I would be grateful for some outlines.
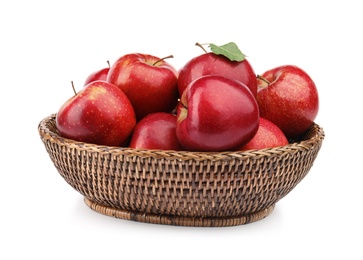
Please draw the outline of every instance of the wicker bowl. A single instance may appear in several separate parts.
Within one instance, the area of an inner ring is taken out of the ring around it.
[[[287,194],[306,176],[318,154],[324,138],[324,130],[316,123],[298,140],[291,141],[289,145],[278,148],[246,151],[212,152],[199,152],[152,150],[102,146],[72,140],[61,137],[57,132],[55,121],[55,113],[43,119],[38,126],[40,136],[50,157],[56,168],[65,181],[84,196],[85,203],[92,209],[107,216],[148,223],[187,226],[232,226],[250,223],[264,218],[271,213],[276,203]]]

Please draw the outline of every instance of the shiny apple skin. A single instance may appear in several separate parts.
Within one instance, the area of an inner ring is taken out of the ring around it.
[[[241,151],[247,150],[260,149],[273,148],[288,145],[289,143],[285,135],[280,128],[270,121],[264,118],[260,117],[259,127],[254,137],[246,144],[237,150],[243,150]]]
[[[137,123],[131,138],[130,145],[128,145],[132,148],[141,149],[149,149],[172,150],[182,150],[182,147],[179,142],[176,135],[176,116],[170,113],[160,112],[155,113],[149,114],[142,119]]]
[[[131,53],[122,56],[111,65],[110,70],[108,74],[107,81],[118,86],[129,98],[134,108],[136,115],[138,121],[148,114],[156,112],[171,112],[176,106],[179,95],[177,85],[178,72],[171,64],[164,60],[159,61],[155,66],[154,63],[161,59],[153,55],[138,53]]]
[[[232,150],[245,144],[254,136],[257,131],[259,123],[259,115],[258,106],[254,96],[248,88],[240,82],[216,75],[208,75],[200,78],[192,82],[184,91],[177,109],[177,124],[176,131],[178,139],[181,144],[186,150],[195,151],[221,151]]]
[[[313,123],[319,111],[319,100],[318,91],[315,84],[309,75],[305,71],[298,67],[293,65],[283,65],[267,71],[261,75],[264,78],[270,83],[268,84],[262,80],[258,79],[258,93],[256,98],[260,109],[260,116],[269,120],[278,126],[284,133],[288,139],[297,137],[306,131]]]
[[[227,58],[221,55],[217,55],[210,52],[198,56],[194,58],[189,61],[179,70],[178,87],[179,94],[181,95],[185,89],[191,82],[200,77],[208,75],[218,75],[222,76],[239,81],[246,85],[250,89],[255,97],[257,93],[257,81],[255,72],[251,65],[247,59],[241,62],[231,61]]]
[[[136,124],[136,120],[135,113],[131,104],[126,95],[116,86],[104,81],[94,81],[87,85],[79,92],[64,103],[59,110],[56,116],[56,126],[58,131],[61,136],[78,141],[102,145],[115,146],[119,146],[123,144],[131,134]]]

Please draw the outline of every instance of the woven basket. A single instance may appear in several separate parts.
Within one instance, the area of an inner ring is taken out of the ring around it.
[[[232,226],[250,223],[264,218],[271,213],[276,203],[287,194],[306,176],[318,154],[324,138],[324,130],[315,123],[299,140],[292,141],[289,145],[277,148],[239,152],[199,152],[152,150],[103,146],[80,142],[61,137],[57,132],[54,113],[40,122],[38,128],[41,139],[54,165],[66,182],[84,196],[85,203],[92,209],[100,213],[118,218],[148,223],[187,226]]]

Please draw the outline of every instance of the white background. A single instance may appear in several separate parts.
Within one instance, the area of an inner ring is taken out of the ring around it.
[[[362,259],[362,182],[361,151],[362,143],[360,123],[362,108],[362,16],[359,1],[228,1],[130,1],[30,1],[1,1],[0,12],[1,129],[1,161],[0,186],[1,210],[0,217],[1,259],[113,259],[129,257],[136,259],[321,259]],[[258,73],[279,65],[292,64],[303,68],[314,79],[320,94],[320,110],[316,122],[324,128],[326,135],[322,148],[311,171],[295,189],[278,203],[272,214],[263,220],[243,226],[223,228],[190,228],[147,224],[111,218],[92,211],[84,204],[82,196],[62,179],[51,162],[39,137],[37,127],[41,119],[57,111],[61,104],[73,94],[70,82],[74,81],[79,90],[88,74],[127,53],[140,52],[162,57],[173,54],[172,64],[179,68],[192,57],[201,54],[201,50],[193,45],[197,42],[222,44],[235,41]]]

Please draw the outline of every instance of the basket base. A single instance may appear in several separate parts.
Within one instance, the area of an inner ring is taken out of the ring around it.
[[[104,215],[127,220],[132,220],[138,222],[179,226],[207,227],[222,227],[242,225],[254,222],[263,219],[269,215],[274,209],[275,205],[272,205],[267,208],[260,211],[251,213],[247,215],[227,217],[189,217],[169,215],[159,215],[147,213],[138,212],[134,212],[126,210],[118,209],[98,204],[92,201],[87,198],[84,198],[85,204],[93,210]]]

